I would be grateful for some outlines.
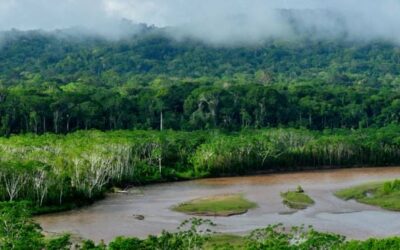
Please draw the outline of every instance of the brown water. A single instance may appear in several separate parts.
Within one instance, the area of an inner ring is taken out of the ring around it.
[[[400,178],[400,167],[388,168],[364,168],[263,175],[256,176],[212,179],[175,183],[153,185],[140,188],[140,192],[135,192],[127,194],[113,194],[89,207],[64,213],[42,216],[35,218],[47,232],[68,232],[98,241],[102,239],[108,241],[119,235],[144,237],[150,234],[158,234],[164,229],[173,231],[184,220],[190,217],[170,210],[171,206],[192,199],[212,195],[231,193],[243,193],[248,199],[257,203],[258,207],[243,215],[221,218],[210,218],[218,225],[214,230],[221,232],[234,233],[245,233],[250,230],[277,223],[296,226],[303,225],[313,225],[317,230],[334,232],[358,239],[389,236],[400,234],[400,212],[393,212],[351,201],[342,201],[334,196],[333,192],[339,189],[366,182]],[[282,204],[280,193],[296,187],[300,184],[315,201],[315,205],[304,210],[289,214],[290,210]],[[139,214],[146,218],[141,221],[133,217]]]

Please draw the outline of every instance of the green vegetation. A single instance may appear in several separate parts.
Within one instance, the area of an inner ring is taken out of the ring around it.
[[[210,236],[210,238],[205,242],[204,246],[204,250],[223,249],[245,249],[245,237],[236,235],[226,234],[217,234]]]
[[[400,211],[400,180],[391,181],[380,183],[371,183],[358,186],[341,190],[335,193],[337,197],[347,200],[354,199],[359,202],[380,207],[389,210]]]
[[[21,250],[29,249],[32,250],[68,250],[71,245],[68,234],[56,238],[46,239],[42,233],[40,226],[34,223],[30,216],[30,212],[26,204],[27,203],[3,202],[0,205],[0,249]]]
[[[176,211],[192,215],[205,216],[229,216],[241,214],[246,213],[250,209],[256,207],[256,204],[247,200],[241,195],[233,194],[227,195],[221,195],[202,198],[197,199],[187,202],[180,204],[172,209]]]
[[[281,197],[283,198],[283,203],[289,207],[295,209],[305,209],[309,206],[314,204],[314,200],[311,199],[304,191],[301,186],[297,186],[299,187],[294,191],[288,191],[284,193],[281,193]]]
[[[395,237],[384,239],[376,239],[372,238],[365,241],[346,241],[345,237],[335,234],[318,232],[310,228],[298,227],[286,228],[281,225],[273,225],[266,228],[255,230],[246,236],[224,235],[214,234],[212,229],[215,225],[209,220],[193,218],[182,223],[177,232],[168,232],[164,231],[159,235],[141,239],[133,237],[117,237],[107,245],[101,241],[98,245],[89,239],[74,245],[74,249],[81,250],[130,250],[134,249],[141,250],[169,249],[206,250],[241,249],[245,250],[268,249],[276,250],[281,249],[295,250],[300,249],[354,250],[363,249],[367,250],[380,249],[400,249],[400,237]],[[69,235],[65,235],[55,238],[45,238],[40,227],[31,220],[26,204],[13,202],[0,203],[0,249],[21,250],[68,250],[72,246]]]
[[[11,31],[2,34],[2,44],[0,51],[0,135],[18,133],[67,133],[72,131],[88,129],[112,130],[119,129],[158,129],[191,130],[217,128],[228,130],[285,126],[290,127],[316,129],[381,127],[393,123],[398,124],[400,120],[400,103],[398,90],[400,86],[400,51],[397,45],[382,42],[356,43],[335,41],[303,40],[290,42],[270,41],[258,46],[221,48],[210,46],[194,41],[176,41],[154,31],[118,41],[109,41],[94,37],[78,40],[67,35],[38,32],[26,32]]]
[[[399,249],[400,245],[400,237],[395,237],[383,239],[376,239],[372,238],[364,241],[354,240],[345,241],[345,237],[329,233],[323,233],[315,231],[312,228],[296,227],[290,229],[286,228],[281,225],[274,225],[263,229],[259,229],[252,232],[247,236],[243,237],[234,235],[219,235],[211,236],[204,245],[204,250],[226,250],[230,249],[239,250],[248,250],[265,249],[278,250],[283,249],[292,250],[305,249],[346,250],[357,250],[388,249],[392,250]]]
[[[30,212],[39,213],[57,211],[87,204],[102,197],[111,188],[135,184],[250,173],[256,171],[280,171],[366,165],[380,166],[400,164],[400,51],[398,46],[382,41],[364,43],[302,39],[291,42],[271,40],[257,46],[247,47],[211,47],[196,41],[177,41],[163,35],[159,29],[144,27],[142,33],[130,38],[110,42],[99,37],[71,38],[67,33],[23,32],[13,31],[1,33],[2,43],[0,50],[0,136],[0,174],[0,201],[4,201],[0,232],[0,248],[11,249],[66,249],[70,244],[67,236],[51,240],[44,239],[38,226],[31,222],[25,208],[18,208],[15,202],[26,201]],[[339,236],[304,230],[288,233],[275,226],[255,232],[245,239],[245,249],[398,249],[400,239],[358,241],[346,242]],[[118,238],[107,246],[89,241],[82,244],[81,249],[200,249],[208,237],[197,232],[198,220],[189,229],[176,233],[165,232],[161,235],[142,240],[135,238]],[[347,191],[349,196],[364,202],[392,209],[399,209],[397,183],[392,183]],[[301,201],[307,200],[304,194],[286,193],[288,200]]]
[[[258,171],[287,171],[307,168],[312,169],[329,166],[334,167],[366,165],[388,165],[400,163],[400,126],[393,125],[378,129],[343,130],[319,132],[300,129],[280,129],[246,130],[239,133],[227,133],[215,131],[182,132],[166,131],[115,131],[111,132],[83,131],[62,135],[47,134],[39,136],[30,134],[0,138],[0,201],[30,201],[37,213],[71,208],[88,203],[102,197],[105,192],[114,187],[123,187],[127,185],[215,176],[243,174]]]

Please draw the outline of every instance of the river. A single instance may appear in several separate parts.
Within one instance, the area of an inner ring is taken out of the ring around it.
[[[344,201],[334,197],[333,192],[340,189],[366,182],[400,178],[400,167],[388,167],[384,168],[364,168],[312,171],[295,173],[285,173],[240,177],[233,177],[151,185],[134,189],[126,194],[109,194],[106,199],[98,202],[91,206],[67,212],[40,216],[34,219],[48,232],[68,232],[98,241],[102,239],[108,242],[118,235],[144,237],[150,234],[157,234],[164,230],[175,230],[183,220],[190,218],[190,216],[172,211],[171,206],[196,198],[213,195],[235,193],[243,193],[246,198],[257,203],[258,207],[245,214],[231,217],[210,217],[217,225],[213,230],[220,232],[242,234],[254,229],[267,226],[269,224],[283,223],[288,226],[311,225],[318,230],[338,233],[354,239],[364,239],[370,237],[384,237],[400,234],[400,212],[393,212],[351,201]],[[296,187],[300,184],[315,201],[315,205],[306,209],[294,213],[282,204],[280,193]],[[145,220],[138,220],[132,215],[143,215]]]

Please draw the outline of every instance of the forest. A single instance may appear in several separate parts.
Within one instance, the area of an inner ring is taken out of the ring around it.
[[[0,52],[0,135],[24,133],[66,133],[79,130],[94,129],[104,130],[127,129],[159,129],[188,130],[221,129],[231,131],[252,128],[294,127],[316,130],[339,128],[351,129],[386,126],[400,121],[400,77],[400,48],[386,41],[376,41],[367,43],[342,40],[325,41],[304,38],[297,41],[270,41],[250,47],[214,47],[194,40],[178,41],[167,36],[161,29],[148,27],[139,35],[116,41],[93,36],[77,38],[67,32],[17,31],[2,32]]]
[[[0,199],[4,201],[28,200],[37,208],[55,209],[77,205],[100,198],[110,187],[213,176],[244,174],[259,171],[285,171],[308,168],[393,165],[400,163],[400,63],[400,48],[386,41],[363,42],[301,38],[292,41],[272,40],[253,46],[213,46],[190,39],[179,41],[170,37],[159,28],[143,26],[140,33],[124,39],[114,40],[88,35],[81,36],[64,30],[54,32],[13,30],[1,33],[0,62],[0,134],[4,136],[0,140]]]
[[[89,204],[104,197],[106,193],[136,185],[211,177],[332,168],[375,166],[394,166],[400,164],[400,46],[383,40],[365,42],[342,39],[325,40],[302,37],[292,40],[270,40],[251,46],[215,46],[191,39],[178,40],[169,36],[163,29],[145,26],[141,32],[123,39],[115,40],[61,30],[52,32],[11,30],[0,34],[0,249],[23,249],[26,243],[34,249],[69,249],[72,244],[68,235],[52,239],[45,237],[40,227],[29,216],[70,209]],[[254,231],[242,240],[248,249],[398,249],[400,239],[346,241],[343,236],[296,228],[288,232],[276,225]],[[210,238],[196,230],[204,221],[193,220],[186,231],[167,232],[144,239],[119,237],[109,244],[85,241],[79,249],[203,249]],[[216,249],[232,249],[228,244]],[[304,240],[292,245],[300,236]]]
[[[393,125],[377,129],[342,130],[332,131],[310,131],[303,129],[278,129],[246,130],[241,132],[225,133],[218,131],[179,132],[169,131],[112,131],[108,132],[94,131],[83,131],[62,135],[49,134],[41,135],[29,134],[0,138],[0,201],[30,201],[33,209],[38,213],[70,208],[83,205],[102,197],[104,193],[114,187],[123,188],[130,184],[144,184],[154,182],[182,180],[204,177],[248,174],[261,171],[266,172],[288,171],[352,166],[383,166],[400,164],[400,126]]]

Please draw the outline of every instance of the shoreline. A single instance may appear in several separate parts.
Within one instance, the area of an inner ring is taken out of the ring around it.
[[[74,232],[80,232],[83,237],[94,239],[103,239],[107,240],[119,235],[145,237],[150,234],[157,235],[161,230],[174,231],[181,222],[193,216],[171,211],[172,206],[194,199],[230,193],[241,193],[250,201],[258,204],[257,208],[249,210],[246,214],[228,217],[214,217],[210,218],[218,225],[215,231],[225,233],[237,233],[246,232],[272,224],[283,223],[289,226],[312,225],[319,231],[326,231],[338,233],[353,239],[361,239],[366,237],[375,236],[385,237],[397,232],[398,225],[396,223],[386,228],[377,227],[373,228],[364,226],[374,223],[388,223],[395,220],[400,214],[362,204],[352,201],[346,202],[334,196],[334,191],[367,181],[386,180],[400,177],[400,168],[395,166],[390,168],[371,168],[345,169],[326,171],[313,171],[306,173],[293,173],[227,178],[214,178],[175,183],[167,183],[146,186],[140,191],[144,194],[112,194],[88,207],[62,213],[41,216],[34,218],[46,231],[55,232],[69,231]],[[301,185],[310,197],[315,201],[315,205],[295,213],[284,213],[290,210],[282,202],[280,193],[296,187]],[[133,215],[143,215],[145,220],[137,220]],[[344,221],[344,227],[338,227],[337,220]]]
[[[285,174],[308,173],[330,171],[337,171],[353,169],[358,169],[362,170],[366,169],[379,168],[385,169],[386,168],[396,168],[400,166],[396,164],[392,165],[382,166],[367,166],[361,167],[360,165],[352,166],[347,166],[343,167],[337,166],[334,167],[328,166],[318,169],[312,167],[308,167],[296,170],[290,170],[286,171],[282,169],[281,171],[277,171],[273,170],[269,171],[268,170],[251,172],[243,175],[229,175],[210,177],[204,177],[189,179],[180,179],[173,181],[166,180],[164,181],[156,181],[138,185],[127,184],[125,187],[121,187],[122,190],[127,190],[135,188],[147,187],[155,185],[166,184],[180,183],[185,182],[198,181],[202,182],[203,181],[207,182],[209,180],[220,180],[226,178],[242,178],[258,176],[266,176],[278,174],[280,175]],[[103,195],[103,197],[89,201],[82,205],[77,205],[72,203],[63,207],[67,207],[66,209],[62,209],[63,205],[59,211],[56,206],[52,206],[49,208],[54,208],[54,212],[46,212],[32,213],[35,217],[43,215],[48,215],[62,213],[76,210],[92,206],[96,203],[105,199],[111,194],[119,194],[123,195],[129,193],[129,191],[125,192],[109,192],[115,187],[110,187]],[[46,210],[46,207],[43,207],[43,210]]]

